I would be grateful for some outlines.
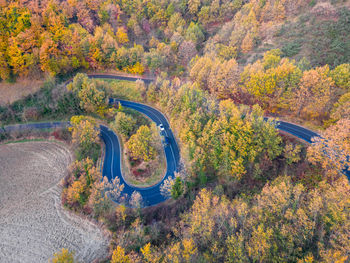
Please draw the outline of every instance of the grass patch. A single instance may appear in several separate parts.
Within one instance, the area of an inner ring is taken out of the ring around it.
[[[296,55],[300,52],[302,46],[300,41],[299,40],[295,40],[287,43],[282,47],[281,51],[282,51],[284,56],[288,57],[292,57]]]
[[[122,99],[136,101],[142,101],[142,92],[135,81],[118,80],[110,79],[102,79],[105,81],[109,83],[110,84],[108,88],[107,93],[111,96],[113,96]]]

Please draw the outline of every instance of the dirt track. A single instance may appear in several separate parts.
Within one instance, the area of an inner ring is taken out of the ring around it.
[[[63,247],[75,252],[76,259],[83,262],[91,262],[95,259],[103,257],[107,253],[108,241],[97,226],[66,211],[61,207],[60,198],[61,189],[58,184],[67,171],[67,166],[71,161],[71,155],[67,148],[62,144],[50,142],[27,142],[4,145],[0,145],[0,259],[0,263],[31,262],[48,262],[52,255]]]

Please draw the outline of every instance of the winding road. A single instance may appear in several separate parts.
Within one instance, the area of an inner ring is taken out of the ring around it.
[[[173,176],[179,164],[180,156],[179,148],[167,120],[163,114],[157,110],[149,106],[143,104],[122,100],[118,100],[123,107],[131,108],[140,112],[147,116],[158,125],[163,124],[166,135],[169,139],[169,144],[164,148],[167,164],[167,170],[165,175],[161,181],[155,185],[147,188],[141,188],[129,185],[124,179],[121,170],[121,152],[119,140],[115,133],[111,130],[104,126],[101,126],[101,137],[106,146],[105,157],[103,168],[103,176],[106,176],[110,181],[116,177],[119,177],[120,183],[124,184],[122,195],[128,194],[129,198],[134,191],[138,191],[142,197],[144,206],[151,206],[159,203],[165,201],[165,197],[161,195],[160,187],[164,180],[171,176]],[[115,99],[111,99],[109,103],[114,103]]]
[[[118,101],[124,107],[131,108],[140,112],[147,116],[158,125],[163,124],[166,135],[169,139],[169,144],[164,148],[167,164],[167,170],[165,175],[161,181],[155,185],[147,188],[141,188],[130,185],[124,180],[121,169],[121,153],[120,144],[117,135],[107,127],[102,125],[100,126],[101,132],[101,137],[105,144],[105,157],[103,167],[103,176],[106,176],[110,181],[117,177],[120,179],[120,183],[124,184],[122,195],[130,197],[134,191],[138,191],[141,195],[143,200],[143,206],[152,206],[161,203],[167,199],[160,193],[160,186],[169,176],[173,176],[178,167],[180,158],[180,152],[175,138],[168,122],[165,116],[161,112],[154,108],[144,104],[122,100],[118,100],[111,98],[108,103],[112,104]],[[309,143],[312,143],[312,138],[320,135],[303,127],[290,123],[282,121],[276,121],[276,128],[295,136]],[[69,122],[48,122],[44,123],[22,124],[3,127],[5,131],[10,131],[28,129],[44,129],[69,126]],[[91,78],[107,78],[111,79],[135,81],[140,78],[112,75],[106,75],[100,74],[98,75],[87,75]],[[150,83],[153,79],[141,79],[146,83]],[[350,179],[350,171],[344,171],[345,175]]]

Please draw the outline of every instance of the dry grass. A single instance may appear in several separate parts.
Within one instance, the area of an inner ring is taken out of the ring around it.
[[[14,262],[47,262],[53,254],[63,247],[75,252],[76,258],[81,262],[91,262],[106,255],[108,246],[108,240],[98,226],[71,213],[62,208],[60,200],[61,188],[58,184],[67,172],[67,166],[72,160],[71,154],[64,144],[49,142],[25,142],[0,145],[0,253],[1,263]]]
[[[0,105],[3,105],[7,103],[11,103],[26,96],[35,92],[40,89],[44,81],[42,80],[19,80],[15,83],[7,83],[1,82],[0,85]]]

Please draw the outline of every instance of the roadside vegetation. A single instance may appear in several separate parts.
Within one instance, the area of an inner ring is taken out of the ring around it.
[[[28,141],[39,140],[53,140],[60,141],[64,142],[68,144],[71,142],[71,134],[67,128],[58,128],[54,129],[49,129],[33,130],[29,129],[21,130],[16,130],[8,132],[5,132],[1,130],[0,135],[0,144]]]
[[[70,117],[74,115],[83,113],[83,109],[80,107],[78,98],[67,92],[52,79],[50,79],[45,82],[40,90],[21,99],[9,105],[0,105],[0,122],[2,126],[15,123],[28,122],[34,122],[50,120],[69,120]]]

